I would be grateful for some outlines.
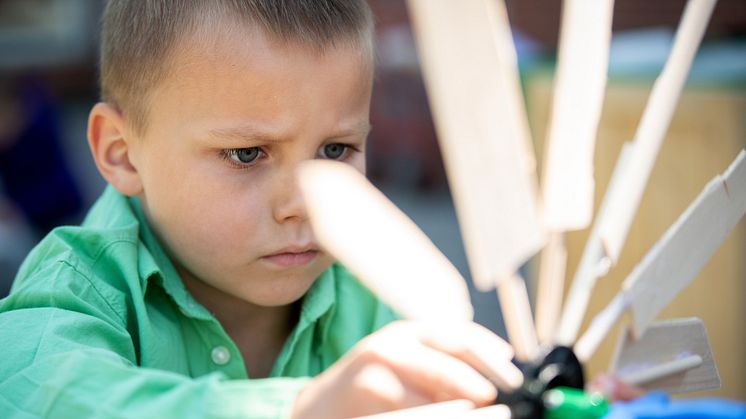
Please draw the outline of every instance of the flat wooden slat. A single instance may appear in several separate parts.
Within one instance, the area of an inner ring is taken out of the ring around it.
[[[429,321],[456,320],[472,320],[473,312],[466,283],[457,270],[414,223],[358,172],[349,165],[337,162],[316,160],[305,162],[299,170],[298,179],[314,232],[321,245],[344,264],[371,290],[405,318]]]
[[[599,234],[603,242],[606,254],[615,264],[619,257],[632,221],[639,205],[644,189],[671,120],[694,58],[717,0],[689,0],[677,31],[672,50],[661,74],[655,82],[634,139],[634,146],[625,180],[610,198],[609,213],[599,227]]]
[[[590,224],[593,212],[593,193],[594,187],[593,162],[596,134],[601,112],[607,76],[613,5],[613,0],[564,0],[563,5],[559,52],[551,116],[548,128],[542,186],[543,198],[543,218],[545,227],[552,231],[567,231],[585,228]]]
[[[431,107],[473,279],[478,289],[485,291],[494,288],[496,283],[510,276],[543,245],[543,233],[539,222],[534,160],[517,69],[515,52],[504,6],[501,1],[485,0],[408,0],[408,4]]]
[[[671,393],[677,393],[715,389],[720,387],[720,378],[709,343],[705,326],[700,318],[680,318],[653,323],[641,338],[635,339],[630,329],[623,329],[613,356],[610,370],[618,377],[641,381],[634,383],[646,390],[661,390]],[[702,361],[696,366],[690,363],[686,369],[676,372],[670,369],[684,359],[690,362],[694,360],[694,355]],[[668,367],[669,373],[655,378],[651,373],[662,366]]]
[[[634,331],[638,336],[644,333],[647,326],[696,276],[744,214],[746,210],[746,152],[742,150],[726,172],[710,181],[704,190],[645,256],[623,283],[623,290],[628,299],[633,319]]]

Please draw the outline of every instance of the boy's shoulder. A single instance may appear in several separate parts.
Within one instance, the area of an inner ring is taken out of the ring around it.
[[[58,227],[50,232],[28,255],[21,266],[13,284],[10,297],[4,303],[2,309],[8,309],[15,304],[35,306],[55,305],[67,295],[92,293],[100,298],[120,315],[124,315],[127,295],[139,280],[143,254],[140,236],[140,223],[127,197],[108,187],[92,207],[83,223],[79,226]]]

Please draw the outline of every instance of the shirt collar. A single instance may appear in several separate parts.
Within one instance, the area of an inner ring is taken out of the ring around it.
[[[206,320],[214,319],[206,308],[197,302],[186,289],[172,262],[151,229],[142,209],[139,198],[131,197],[128,200],[135,215],[138,219],[140,226],[140,238],[144,246],[140,246],[138,267],[143,291],[145,291],[149,281],[156,281],[175,302],[183,312],[191,317]]]

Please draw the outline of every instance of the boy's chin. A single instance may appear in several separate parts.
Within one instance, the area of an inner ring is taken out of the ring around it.
[[[279,283],[269,284],[265,287],[255,286],[246,295],[240,296],[243,300],[257,306],[266,307],[275,307],[291,305],[297,302],[303,298],[313,284],[314,279],[306,280],[302,279],[298,279],[293,281],[288,281],[288,283]]]

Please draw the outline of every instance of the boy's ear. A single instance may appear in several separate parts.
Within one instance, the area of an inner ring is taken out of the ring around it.
[[[98,169],[107,182],[124,195],[133,196],[142,192],[142,183],[136,167],[131,160],[134,142],[134,138],[128,137],[128,131],[121,113],[116,107],[107,103],[101,102],[94,105],[89,114],[87,134],[89,146]]]

